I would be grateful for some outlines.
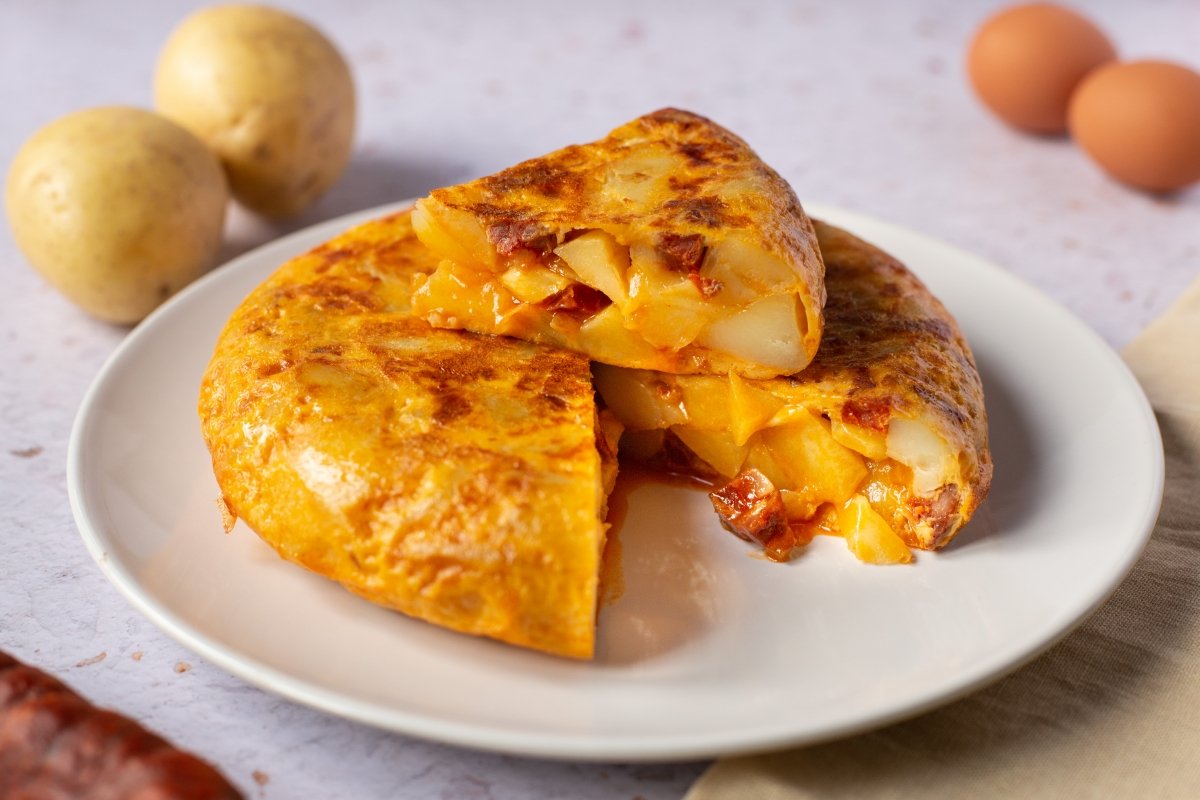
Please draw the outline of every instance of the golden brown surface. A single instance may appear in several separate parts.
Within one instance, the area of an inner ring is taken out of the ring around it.
[[[729,372],[767,377],[794,372],[809,363],[822,337],[823,267],[811,224],[791,188],[738,137],[702,116],[668,108],[634,120],[592,144],[573,145],[466,184],[436,190],[418,204],[413,223],[423,242],[456,265],[454,284],[487,301],[471,305],[446,296],[434,283],[417,293],[416,312],[436,325],[512,335],[578,350],[604,363],[682,373]],[[515,265],[520,269],[542,266],[591,288],[581,309],[576,297],[541,299],[494,278]],[[618,246],[616,276],[596,282],[589,272],[572,271],[573,261],[560,247],[591,230],[605,233]],[[719,324],[763,299],[777,300],[780,323],[768,334],[721,328]],[[587,326],[588,321],[611,304],[620,311],[624,325]],[[636,341],[616,340],[634,332]]]
[[[793,519],[824,530],[837,528],[828,508],[847,514],[847,499],[862,495],[870,505],[853,507],[855,525],[876,531],[872,510],[909,546],[932,550],[947,544],[987,494],[992,471],[981,382],[970,350],[951,314],[910,271],[894,258],[841,229],[814,222],[825,262],[828,297],[824,338],[814,363],[797,375],[767,380],[674,375],[601,366],[596,368],[597,386],[609,407],[631,431],[670,430],[673,436],[656,440],[644,434],[627,434],[628,443],[649,458],[678,454],[682,442],[713,472],[731,478],[752,467],[764,471],[785,495]]]
[[[408,211],[364,224],[284,265],[244,301],[225,326],[202,384],[199,411],[225,505],[281,554],[372,601],[443,626],[561,655],[586,658],[593,652],[598,573],[605,536],[604,501],[616,472],[597,447],[598,426],[588,362],[583,356],[520,341],[431,328],[408,314],[413,276],[437,263],[413,235]]]
[[[830,319],[817,359],[803,373],[783,379],[795,396],[814,395],[826,398],[826,408],[837,408],[843,421],[883,430],[893,418],[923,419],[963,458],[962,482],[978,502],[990,484],[991,466],[982,386],[971,349],[952,315],[912,272],[890,255],[839,228],[817,221],[816,227],[822,252],[833,265],[826,311]]]

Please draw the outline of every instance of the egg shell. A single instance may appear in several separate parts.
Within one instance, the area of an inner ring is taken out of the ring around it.
[[[1200,180],[1200,73],[1171,62],[1147,60],[1106,66],[1088,76],[1073,96],[1070,107],[1070,131],[1082,149],[1113,177],[1135,187],[1161,192],[1178,190]]]
[[[1103,32],[1089,20],[1069,9],[1049,3],[1035,3],[1010,7],[989,18],[979,29],[968,50],[967,67],[970,80],[976,92],[985,105],[1010,125],[1033,133],[1054,134],[1066,131],[1069,99],[1079,82],[1093,69],[1116,58],[1115,48]]]

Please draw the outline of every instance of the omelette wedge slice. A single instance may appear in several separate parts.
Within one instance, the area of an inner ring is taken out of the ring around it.
[[[414,237],[408,211],[362,225],[282,266],[237,308],[220,337],[200,389],[199,414],[229,523],[240,517],[284,558],[331,579],[373,602],[445,627],[563,656],[588,659],[593,652],[606,498],[615,481],[615,445],[620,427],[597,410],[586,357],[518,340],[436,329],[411,316],[409,301],[416,276],[436,269],[437,259]]]
[[[622,453],[664,463],[669,467],[705,474],[723,485],[711,496],[723,523],[741,537],[763,544],[769,556],[781,561],[815,533],[840,533],[859,558],[881,564],[909,561],[911,548],[931,550],[943,547],[970,518],[988,492],[992,470],[981,381],[970,348],[949,312],[910,271],[894,258],[840,229],[815,221],[815,228],[825,260],[828,298],[824,339],[816,359],[802,373],[766,380],[729,376],[677,375],[600,365],[595,369],[598,392],[627,429]]]
[[[417,203],[412,222],[419,238],[443,260],[414,295],[414,312],[436,326],[512,336],[574,350],[602,363],[676,373],[734,373],[758,378],[796,373],[813,359],[822,333],[823,264],[811,224],[790,186],[735,135],[707,119],[685,111],[664,109],[625,124],[597,142],[571,146],[469,183],[436,190]]]

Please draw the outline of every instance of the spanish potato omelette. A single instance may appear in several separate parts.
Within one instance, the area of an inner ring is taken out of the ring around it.
[[[469,184],[437,190],[413,208],[360,226],[283,266],[248,297],[224,328],[201,387],[200,414],[229,527],[240,517],[284,557],[339,582],[368,599],[445,627],[571,657],[592,656],[607,496],[615,480],[617,439],[624,455],[716,480],[712,501],[724,525],[782,561],[816,532],[840,533],[859,558],[881,564],[911,560],[910,547],[935,550],[950,541],[986,495],[992,474],[981,385],[969,347],[950,314],[901,263],[846,232],[808,219],[788,186],[736,137],[700,116],[668,109],[637,119],[594,144],[571,147]]]
[[[581,354],[511,339],[434,329],[410,314],[409,301],[415,276],[436,269],[437,259],[413,236],[410,213],[403,212],[364,224],[284,265],[245,300],[226,324],[202,382],[198,411],[230,526],[239,517],[283,556],[375,602],[439,625],[565,656],[587,658],[593,653],[599,567],[605,539],[605,501],[616,477],[615,446],[620,426],[597,413],[588,362]]]
[[[937,549],[949,542],[987,495],[992,472],[981,381],[970,349],[953,317],[917,278],[896,259],[841,229],[815,220],[815,230],[824,256],[827,299],[823,340],[814,362],[798,374],[766,380],[714,375],[680,375],[596,365],[596,385],[605,402],[627,428],[621,453],[666,462],[673,469],[697,470],[727,484],[712,495],[726,527],[765,546],[769,555],[781,560],[816,532],[840,533],[859,557],[879,564],[910,560],[908,548]]]
[[[601,363],[679,373],[737,373],[760,378],[794,373],[809,363],[821,342],[824,270],[812,226],[790,186],[739,138],[701,115],[665,108],[625,124],[596,142],[568,147],[465,184],[438,189],[417,203],[412,221],[419,238],[443,259],[413,299],[416,312],[435,326],[514,336],[578,351]]]

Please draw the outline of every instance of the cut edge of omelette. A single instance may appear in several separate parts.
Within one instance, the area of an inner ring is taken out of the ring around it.
[[[825,342],[812,365],[794,376],[765,380],[744,379],[737,376],[681,376],[604,366],[595,368],[598,391],[628,430],[621,442],[623,455],[656,461],[670,468],[703,473],[722,485],[710,496],[724,525],[742,538],[761,544],[772,559],[783,560],[818,533],[841,534],[859,559],[874,563],[905,563],[913,559],[909,548],[932,550],[945,546],[971,517],[988,492],[992,470],[981,382],[969,347],[950,314],[911,272],[885,253],[840,229],[818,222],[816,227],[825,255],[829,293]]]
[[[679,373],[731,373],[763,378],[796,372],[810,362],[820,342],[824,299],[823,265],[811,224],[790,186],[738,137],[702,116],[665,108],[625,124],[596,142],[568,147],[465,184],[436,190],[417,203],[412,222],[419,238],[444,259],[414,295],[415,312],[436,326],[515,336],[576,350],[601,363]]]
[[[366,223],[285,264],[242,303],[223,330],[202,383],[199,410],[219,489],[226,528],[238,517],[280,554],[373,602],[447,628],[572,658],[593,656],[607,497],[615,482],[618,422],[596,406],[588,361],[578,354],[509,339],[434,329],[410,315],[408,304],[415,278],[437,263],[413,235],[408,211]]]

